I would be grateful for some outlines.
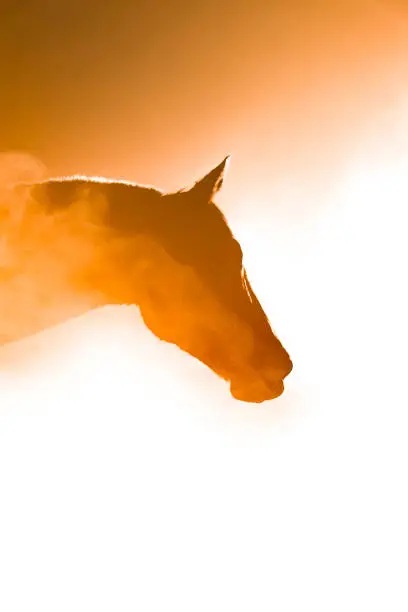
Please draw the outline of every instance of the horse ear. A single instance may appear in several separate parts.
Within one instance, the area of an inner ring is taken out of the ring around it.
[[[200,180],[196,182],[191,191],[200,196],[200,199],[205,199],[205,201],[210,202],[214,196],[220,189],[222,185],[226,169],[230,156],[228,155],[220,164]]]

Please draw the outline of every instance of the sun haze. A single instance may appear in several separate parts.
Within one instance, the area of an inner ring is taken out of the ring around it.
[[[202,360],[159,337],[169,334],[170,318],[150,321],[157,334],[147,328],[141,310],[123,303],[99,308],[101,294],[72,292],[72,272],[96,257],[105,276],[119,284],[108,288],[111,293],[129,286],[128,265],[120,278],[107,272],[113,260],[94,247],[105,227],[86,214],[106,215],[106,200],[96,198],[96,208],[78,205],[72,216],[35,216],[40,225],[26,227],[29,249],[17,251],[26,274],[1,301],[1,330],[27,323],[27,336],[0,349],[0,532],[1,608],[5,610],[110,610],[157,609],[200,610],[406,610],[407,503],[403,484],[407,465],[405,355],[408,338],[406,319],[406,204],[408,200],[408,14],[403,2],[370,0],[214,2],[61,2],[3,2],[1,10],[0,65],[3,76],[0,103],[0,162],[1,208],[8,213],[8,237],[13,236],[25,210],[10,195],[10,185],[63,177],[108,177],[110,181],[157,187],[162,194],[187,193],[230,153],[231,159],[220,190],[213,197],[241,248],[245,272],[272,328],[294,365],[281,395],[259,404],[237,401],[224,378],[205,364],[221,370],[207,344]],[[193,287],[205,323],[209,305],[190,266],[178,278],[178,295]],[[40,278],[37,308],[25,310],[21,296],[28,278]],[[44,302],[60,324],[31,334],[45,323],[25,316],[45,313]],[[171,262],[159,248],[160,287],[165,289]],[[252,340],[241,327],[237,352],[245,362]],[[264,397],[266,389],[246,380],[238,392]],[[205,245],[189,226],[190,250],[202,253]],[[49,301],[46,281],[58,279],[58,303]],[[218,312],[225,340],[235,323]],[[1,237],[2,275],[9,262],[4,233]],[[227,269],[242,272],[233,246]],[[177,240],[166,246],[181,259]],[[47,248],[33,249],[40,235]],[[152,293],[151,299],[159,305],[164,296]]]

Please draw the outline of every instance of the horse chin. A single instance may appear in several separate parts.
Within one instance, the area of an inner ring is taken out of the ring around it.
[[[256,403],[258,404],[278,398],[284,392],[284,385],[283,381],[277,381],[273,383],[268,382],[261,378],[250,383],[242,383],[231,381],[230,386],[230,391],[233,398],[239,401],[250,403]]]

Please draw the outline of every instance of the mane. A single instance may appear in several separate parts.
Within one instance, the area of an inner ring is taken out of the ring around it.
[[[55,183],[60,183],[79,182],[106,185],[122,185],[130,187],[137,188],[144,190],[152,191],[163,194],[162,190],[153,185],[137,183],[126,179],[122,179],[100,176],[90,176],[78,174],[66,175],[47,178],[33,183],[35,185],[45,185]],[[19,183],[21,185],[27,185],[29,184]]]

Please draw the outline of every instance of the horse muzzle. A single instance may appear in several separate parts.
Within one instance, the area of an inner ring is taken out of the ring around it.
[[[233,398],[237,400],[249,403],[261,403],[275,399],[282,395],[284,388],[283,380],[269,381],[263,377],[252,381],[231,381],[230,386],[230,391]]]

